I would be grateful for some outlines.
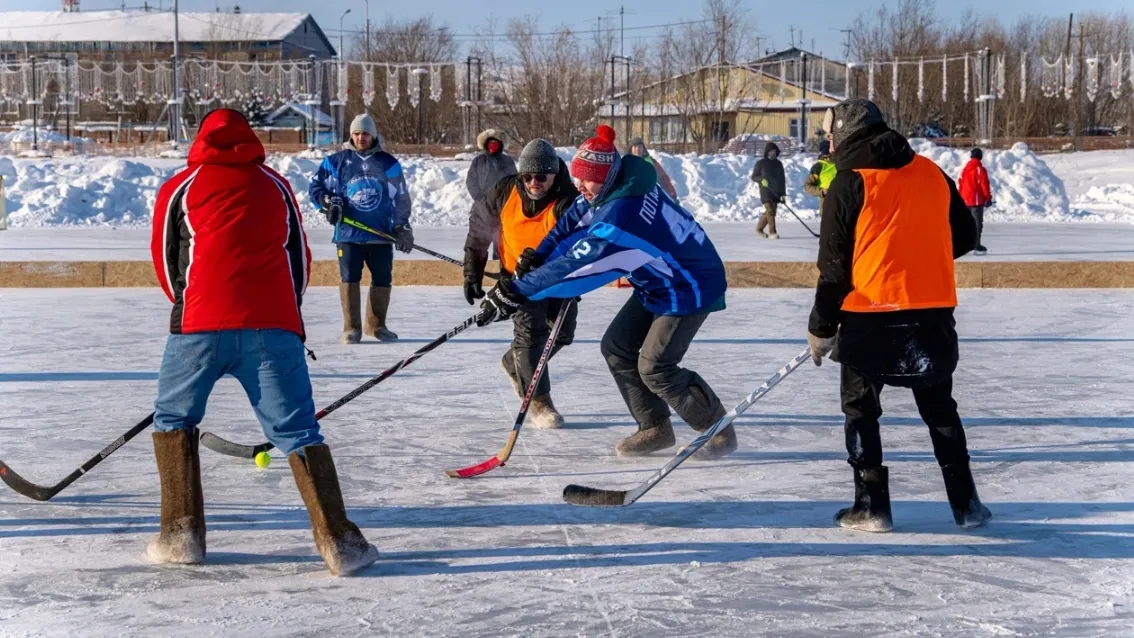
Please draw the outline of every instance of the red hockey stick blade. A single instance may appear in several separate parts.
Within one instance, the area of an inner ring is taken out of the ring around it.
[[[518,436],[519,430],[515,428],[510,433],[508,441],[502,450],[496,455],[479,464],[461,469],[444,471],[451,478],[471,478],[482,475],[505,464],[509,458],[515,446]]]
[[[482,463],[461,469],[444,471],[451,478],[472,478],[486,473],[503,465],[497,456],[493,456]]]

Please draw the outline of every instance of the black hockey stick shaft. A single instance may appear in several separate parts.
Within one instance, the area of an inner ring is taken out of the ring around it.
[[[22,495],[38,501],[45,501],[49,500],[116,451],[152,424],[154,419],[154,413],[152,413],[107,446],[95,456],[88,460],[57,484],[47,487],[34,484],[26,480],[5,463],[0,460],[0,479],[13,490]]]
[[[817,238],[821,236],[814,232],[796,213],[783,199],[780,203],[784,206],[785,210],[786,209],[800,222],[811,235]]]
[[[346,224],[377,235],[385,239],[396,242],[396,238],[382,231],[378,230],[351,218],[343,216],[342,221]],[[423,253],[437,258],[457,266],[464,266],[463,262],[459,260],[423,247],[414,243],[413,248]],[[486,276],[493,279],[499,279],[499,273],[485,273]]]
[[[428,353],[451,339],[476,323],[480,314],[469,317],[463,322],[419,349],[393,366],[385,370],[318,412],[315,416],[316,420],[320,420],[343,406]],[[228,441],[211,433],[206,432],[201,434],[201,443],[210,449],[221,454],[242,458],[254,458],[258,453],[272,450],[275,446],[269,442],[253,446],[239,444]]]

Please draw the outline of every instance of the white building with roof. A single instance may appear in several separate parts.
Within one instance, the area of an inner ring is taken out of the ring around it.
[[[174,37],[174,14],[170,11],[151,10],[145,11],[74,11],[40,12],[28,11],[0,12],[0,61],[17,61],[32,55],[75,54],[84,59],[112,59],[129,60],[166,59],[172,54]],[[334,57],[336,50],[310,14],[302,13],[188,12],[180,11],[178,28],[181,55],[238,61],[316,57],[322,59]]]

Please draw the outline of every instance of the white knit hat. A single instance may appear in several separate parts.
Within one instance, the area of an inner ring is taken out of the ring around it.
[[[377,140],[378,134],[376,125],[372,117],[368,114],[363,113],[355,117],[352,122],[350,128],[350,133],[363,132],[367,133]]]

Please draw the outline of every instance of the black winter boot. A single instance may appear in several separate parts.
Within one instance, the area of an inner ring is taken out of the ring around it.
[[[956,525],[966,529],[980,527],[993,517],[990,510],[982,504],[978,495],[968,461],[941,467],[948,499]]]
[[[883,466],[868,468],[854,469],[855,499],[853,506],[839,511],[835,517],[835,521],[840,527],[869,532],[887,532],[892,530],[893,526],[890,499],[888,488],[888,468]]]

